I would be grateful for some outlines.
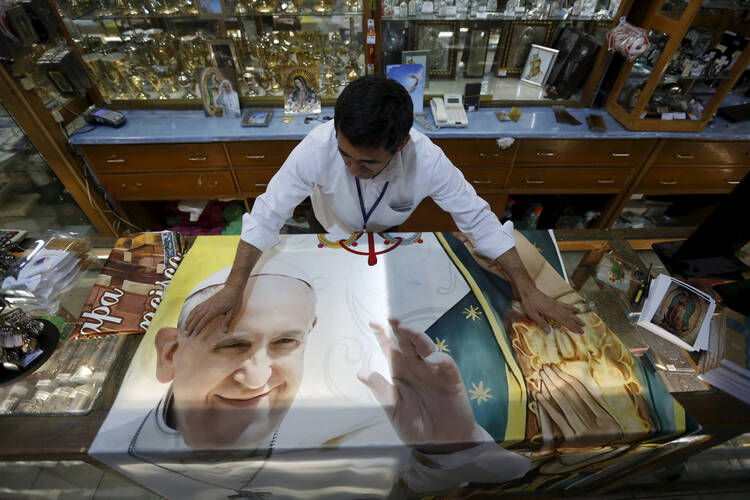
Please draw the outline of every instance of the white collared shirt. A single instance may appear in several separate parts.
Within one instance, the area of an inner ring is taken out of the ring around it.
[[[474,189],[440,149],[423,134],[412,128],[409,141],[403,149],[395,154],[389,164],[374,179],[360,179],[365,210],[369,211],[378,198],[386,182],[389,183],[384,196],[367,221],[366,231],[377,232],[403,223],[425,197],[431,197],[442,209],[451,214],[458,228],[472,238],[479,252],[493,260],[514,246],[512,222],[501,224],[486,202],[477,195]],[[257,198],[250,213],[243,215],[242,240],[264,251],[279,243],[278,232],[297,205],[307,197],[311,196],[315,216],[330,233],[348,233],[362,231],[363,217],[354,177],[346,167],[339,151],[333,120],[314,128],[295,148],[269,183],[265,193]]]

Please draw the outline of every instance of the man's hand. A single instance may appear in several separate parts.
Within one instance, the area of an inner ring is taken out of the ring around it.
[[[189,315],[185,325],[185,336],[189,336],[200,333],[206,325],[222,314],[224,315],[224,319],[222,323],[222,331],[226,333],[233,320],[239,312],[242,306],[243,293],[244,289],[238,289],[234,287],[226,286],[207,300],[194,308]]]
[[[204,327],[222,314],[226,315],[222,324],[222,331],[227,332],[232,321],[237,315],[241,309],[242,305],[243,294],[251,271],[259,259],[262,253],[258,248],[240,239],[231,271],[223,289],[207,300],[194,308],[189,315],[185,327],[186,336],[200,333]]]
[[[580,311],[574,306],[562,303],[549,297],[540,291],[530,277],[520,258],[517,249],[513,248],[498,257],[496,261],[500,268],[509,277],[515,293],[521,304],[526,315],[546,332],[550,332],[549,319],[564,326],[574,333],[583,333],[584,322],[574,315]]]
[[[450,452],[473,446],[483,440],[483,433],[475,421],[466,390],[456,363],[448,354],[441,352],[427,335],[401,327],[399,321],[391,319],[390,323],[395,335],[394,339],[379,324],[369,323],[390,365],[393,384],[389,383],[383,376],[376,372],[358,374],[358,378],[369,387],[378,401],[383,407],[402,441],[408,445],[417,446],[424,451],[437,453]]]
[[[550,334],[550,320],[554,321],[564,326],[572,332],[581,334],[583,331],[584,322],[575,315],[580,312],[575,306],[563,303],[551,298],[540,291],[533,284],[522,290],[518,290],[520,301],[525,314],[540,327],[546,332]]]

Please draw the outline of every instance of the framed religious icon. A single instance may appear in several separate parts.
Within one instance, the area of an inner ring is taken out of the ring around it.
[[[424,88],[429,88],[429,73],[428,69],[430,66],[430,50],[409,50],[411,51],[404,50],[401,54],[401,64],[421,64],[425,67],[424,78]]]
[[[552,23],[545,21],[529,21],[517,22],[513,21],[511,25],[508,38],[506,44],[505,54],[501,66],[507,69],[507,75],[520,75],[530,52],[532,44],[543,45],[547,43],[552,27]]]
[[[244,127],[263,127],[268,126],[273,115],[273,109],[247,109],[243,117],[241,124]]]
[[[284,110],[285,114],[308,114],[321,112],[321,105],[318,86],[318,68],[314,66],[291,66],[283,69],[284,103]]]
[[[238,60],[234,44],[231,39],[217,39],[208,41],[211,59],[213,65],[220,68],[231,68],[236,70],[239,67]]]
[[[527,84],[539,87],[544,85],[549,74],[551,68],[558,53],[558,50],[536,44],[532,44],[528,57],[521,76],[521,82]]]
[[[430,56],[428,72],[431,79],[454,79],[456,74],[457,49],[459,32],[457,23],[452,21],[415,21],[412,26],[411,39],[410,45],[412,49],[430,51]]]
[[[207,117],[230,117],[239,118],[241,113],[238,92],[237,94],[236,74],[232,68],[207,67],[198,69],[198,78],[200,93],[203,103],[204,112]]]

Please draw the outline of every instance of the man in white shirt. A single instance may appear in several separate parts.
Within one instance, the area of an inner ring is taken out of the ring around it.
[[[223,290],[195,308],[188,318],[185,329],[188,336],[199,333],[212,319],[224,314],[222,329],[226,332],[241,307],[242,292],[248,277],[262,253],[277,244],[279,230],[299,203],[310,195],[316,217],[328,232],[339,233],[364,231],[377,232],[402,224],[425,197],[430,196],[444,210],[451,214],[459,229],[470,236],[476,245],[476,251],[497,262],[509,277],[527,315],[548,332],[551,319],[580,334],[584,323],[575,316],[577,308],[553,300],[538,290],[526,271],[514,246],[512,222],[502,224],[444,153],[423,134],[412,128],[413,108],[408,92],[396,81],[382,77],[368,76],[352,82],[338,98],[333,121],[316,127],[296,147],[270,182],[265,193],[256,199],[251,213],[244,215],[242,234],[232,270]]]

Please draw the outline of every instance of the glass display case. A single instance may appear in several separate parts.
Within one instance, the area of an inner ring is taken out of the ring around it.
[[[49,229],[65,230],[84,235],[95,234],[90,222],[73,199],[70,194],[2,104],[0,104],[0,229],[25,231],[29,237],[39,238]]]
[[[279,104],[283,93],[285,69],[290,66],[305,67],[316,81],[309,84],[320,95],[334,97],[346,83],[364,74],[363,26],[364,14],[359,0],[61,0],[56,4],[74,44],[78,47],[98,90],[105,102],[136,106],[145,102],[161,106],[195,105],[201,101],[198,82],[199,68],[219,67],[243,100]]]
[[[465,84],[480,83],[482,100],[509,101],[533,105],[563,101],[571,105],[587,105],[591,95],[583,95],[590,78],[601,76],[600,52],[605,44],[605,36],[620,8],[620,0],[510,0],[497,2],[493,0],[445,0],[429,1],[382,0],[382,62],[385,70],[388,65],[418,62],[421,51],[427,51],[428,79],[425,94],[464,93]]]
[[[750,62],[750,2],[744,0],[733,2],[706,0],[665,0],[648,5],[648,13],[638,25],[647,30],[650,45],[646,52],[634,60],[623,65],[607,101],[606,109],[626,127],[632,130],[699,131],[707,124],[720,104],[734,87]]]

